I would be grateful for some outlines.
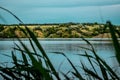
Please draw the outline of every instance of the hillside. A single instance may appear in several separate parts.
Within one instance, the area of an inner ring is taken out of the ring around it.
[[[66,23],[62,24],[46,24],[38,25],[40,24],[32,25],[25,25],[37,36],[35,37],[42,38],[82,38],[80,37],[89,38],[109,38],[111,37],[108,29],[109,28],[105,28],[105,24],[86,24],[88,23],[84,24],[77,24]],[[26,38],[25,34],[18,28],[18,26],[25,30],[25,29],[24,25],[0,25],[0,38],[13,38],[17,37],[22,38]],[[115,27],[120,33],[120,28],[119,26],[115,26]]]

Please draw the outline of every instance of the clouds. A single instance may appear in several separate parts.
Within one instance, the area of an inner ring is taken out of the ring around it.
[[[10,7],[15,6],[21,7],[20,6],[27,8],[25,7],[27,6],[28,7],[32,7],[30,6],[35,7],[77,7],[84,6],[82,7],[89,6],[100,6],[113,5],[120,4],[120,0],[113,0],[115,1],[111,0],[19,0],[15,1],[17,0],[5,1],[2,0],[1,3],[2,4],[6,6],[12,6]]]
[[[120,10],[119,12],[120,6],[120,0],[86,0],[16,0],[18,1],[14,0],[7,1],[5,0],[1,0],[0,3],[1,6],[6,8],[13,12],[14,13],[19,17],[26,23],[44,23],[65,22],[101,22],[100,14],[101,12],[103,19],[104,17],[104,21],[108,20],[112,20],[115,23],[120,23]],[[9,15],[5,14],[1,12],[0,13],[4,14],[6,18],[9,18]],[[14,19],[13,22],[14,24]]]

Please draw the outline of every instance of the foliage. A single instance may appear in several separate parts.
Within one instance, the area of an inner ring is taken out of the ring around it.
[[[89,38],[95,37],[105,33],[109,33],[109,28],[104,29],[105,23],[104,25],[96,24],[98,25],[93,24],[93,25],[91,24],[90,26],[86,25],[84,26],[79,24],[71,25],[68,26],[67,24],[55,25],[44,25],[46,24],[40,25],[24,25],[23,27],[23,23],[22,25],[2,25],[0,28],[0,38],[6,37],[6,39],[9,35],[10,39],[12,37],[16,37],[15,35],[17,35],[17,37],[26,37],[28,36],[25,36],[19,28],[16,27],[18,26],[24,29],[24,26],[28,27],[33,32],[36,34],[36,37],[41,38],[65,38],[63,37],[70,38],[78,38],[82,37]],[[116,26],[115,25],[116,29],[116,32],[120,35],[120,27]],[[10,33],[8,34],[7,35],[7,30]],[[110,37],[108,36],[104,37],[106,38]],[[10,31],[11,29],[12,31],[12,32]],[[120,36],[118,36],[116,37],[120,37]],[[3,35],[4,34],[6,35]]]
[[[3,29],[4,31],[4,29],[3,25],[0,25],[0,33]]]

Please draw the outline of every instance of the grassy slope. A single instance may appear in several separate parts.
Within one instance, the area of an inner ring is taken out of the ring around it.
[[[111,37],[108,30],[106,29],[104,32],[103,28],[104,30],[104,25],[96,24],[89,25],[85,24],[86,25],[79,24],[73,25],[63,24],[65,25],[61,24],[59,25],[27,25],[27,27],[37,36],[35,37],[42,38],[79,38],[83,37],[88,38],[109,38]],[[15,25],[11,25],[13,26],[7,25],[9,26],[1,26],[0,29],[1,27],[0,34],[0,38],[9,38],[18,36],[18,37],[22,38],[27,37],[22,33],[23,32],[19,30],[18,26],[19,26],[22,28],[24,29],[24,26],[19,25],[17,26]],[[120,31],[120,28],[118,28],[119,29]]]

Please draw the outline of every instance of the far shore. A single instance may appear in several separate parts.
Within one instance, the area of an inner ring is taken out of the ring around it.
[[[37,38],[38,40],[43,41],[82,41],[84,39],[82,38]],[[83,38],[89,41],[111,41],[113,39],[111,38]],[[13,40],[17,41],[19,39],[15,38],[0,38],[0,41],[13,41]],[[19,38],[20,40],[27,41],[29,39],[27,38]],[[120,38],[117,39],[120,41]]]

